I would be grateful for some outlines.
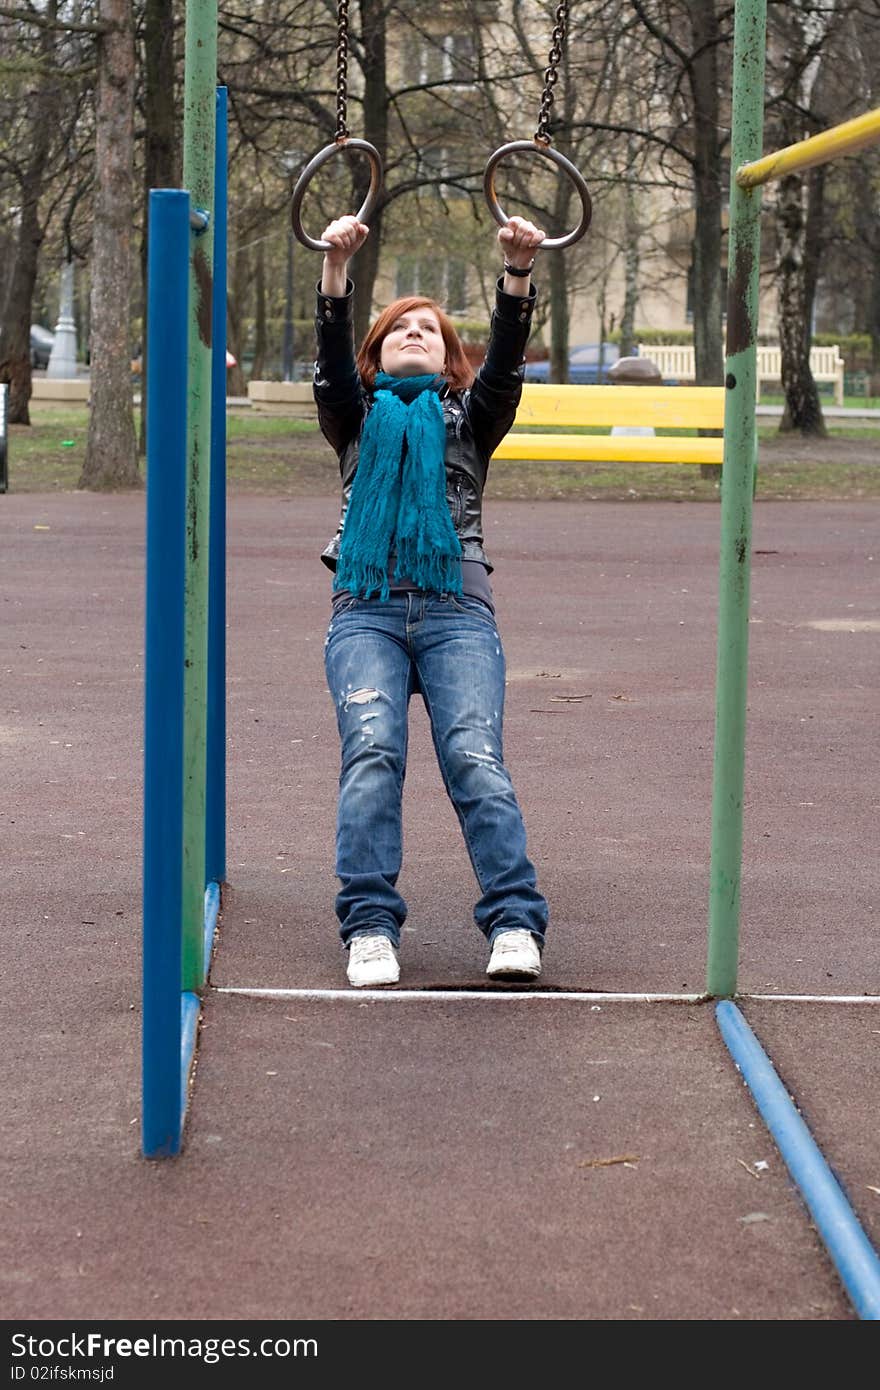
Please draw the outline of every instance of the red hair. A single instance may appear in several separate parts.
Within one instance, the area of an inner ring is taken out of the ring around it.
[[[356,364],[363,385],[369,390],[373,389],[377,373],[380,369],[382,343],[400,316],[417,309],[428,308],[436,314],[446,350],[445,378],[452,390],[464,390],[474,382],[475,373],[465,354],[461,341],[450,319],[435,301],[427,297],[407,296],[395,300],[383,310],[368,331],[357,355]]]

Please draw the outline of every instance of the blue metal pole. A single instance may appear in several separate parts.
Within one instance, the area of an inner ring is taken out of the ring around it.
[[[716,1018],[725,1043],[751,1091],[760,1112],[810,1212],[860,1318],[880,1321],[880,1261],[829,1167],[760,1044],[736,1005],[726,1000],[716,1004]]]
[[[181,1130],[181,893],[182,889],[184,609],[186,516],[189,193],[165,188],[150,192],[148,272],[146,574],[143,910],[143,1018],[142,1041],[143,1111],[142,1150],[146,1157],[166,1157],[179,1151]]]
[[[214,205],[212,392],[209,560],[207,715],[206,822],[206,885],[224,883],[226,868],[226,407],[227,227],[227,88],[220,86],[216,93],[215,184]],[[210,960],[209,954],[205,960],[206,975]]]

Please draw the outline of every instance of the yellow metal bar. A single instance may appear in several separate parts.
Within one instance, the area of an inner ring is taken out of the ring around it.
[[[707,437],[580,435],[509,433],[492,456],[497,460],[538,460],[673,464],[721,464],[723,460],[723,438]]]
[[[743,189],[752,188],[795,171],[815,166],[841,155],[853,153],[880,140],[880,107],[858,117],[835,126],[826,131],[741,166],[736,172],[736,184]]]
[[[723,429],[725,388],[718,386],[606,386],[544,385],[525,383],[515,422],[516,426],[592,426],[633,425],[661,428],[702,428]]]

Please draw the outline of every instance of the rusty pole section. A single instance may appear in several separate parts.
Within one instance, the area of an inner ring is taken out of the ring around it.
[[[760,247],[760,189],[742,189],[735,180],[738,167],[759,157],[762,151],[766,30],[766,0],[736,0],[734,50],[725,416],[722,484],[715,734],[707,989],[711,996],[733,996],[737,980],[742,846],[752,505],[757,452],[756,433],[756,360]]]
[[[215,96],[217,69],[217,0],[186,0],[183,181],[194,211],[207,213],[207,226],[190,230],[188,389],[184,713],[183,864],[182,920],[182,990],[197,991],[204,985],[205,841],[207,714],[209,516],[210,500],[214,172],[215,154]]]

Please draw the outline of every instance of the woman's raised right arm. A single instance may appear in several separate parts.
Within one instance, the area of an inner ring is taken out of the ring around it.
[[[367,238],[368,228],[351,215],[330,223],[323,233],[323,239],[332,243],[332,249],[324,254],[322,277],[319,285],[316,318],[317,352],[313,387],[321,431],[339,455],[360,430],[363,416],[363,397],[355,365],[352,310],[353,288],[347,273],[349,259]]]
[[[330,243],[332,248],[324,253],[321,293],[333,297],[343,297],[346,293],[348,262],[364,243],[369,233],[369,228],[351,214],[331,222],[324,231],[321,239]]]

